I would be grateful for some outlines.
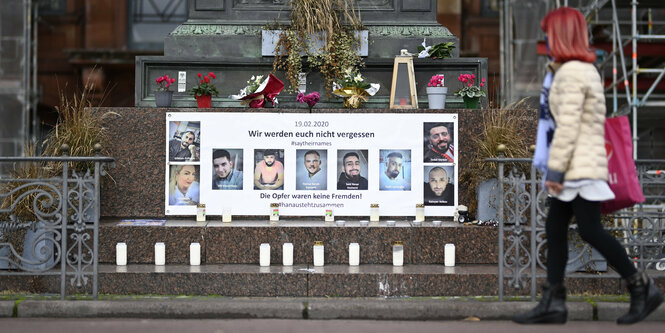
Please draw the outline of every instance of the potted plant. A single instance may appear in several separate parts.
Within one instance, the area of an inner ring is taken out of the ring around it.
[[[212,95],[218,96],[218,91],[214,84],[211,83],[211,80],[216,79],[216,75],[212,72],[209,72],[208,75],[203,75],[200,73],[197,74],[199,81],[198,85],[190,90],[190,94],[191,94],[196,98],[197,102],[197,106],[200,108],[211,108],[211,103]]]
[[[462,96],[464,101],[465,107],[467,109],[475,109],[479,108],[479,101],[481,96],[486,96],[486,92],[482,89],[485,83],[485,78],[482,79],[479,86],[474,85],[475,79],[476,78],[475,74],[459,74],[458,79],[462,84],[462,88],[455,92],[455,96]]]
[[[299,85],[299,73],[308,71],[303,68],[303,56],[307,57],[308,68],[318,70],[321,74],[322,80],[328,93],[334,91],[333,84],[337,79],[343,76],[343,70],[347,68],[359,68],[363,66],[362,57],[356,52],[360,45],[359,35],[355,32],[363,28],[359,15],[354,7],[355,0],[293,0],[288,2],[290,7],[290,25],[286,27],[275,27],[282,30],[275,49],[274,70],[284,70],[292,91],[296,92]],[[309,47],[320,43],[322,47]]]
[[[429,107],[431,109],[445,109],[446,96],[448,88],[444,86],[444,74],[436,74],[430,78],[430,80],[426,89],[428,97]]]
[[[307,104],[309,108],[309,112],[311,113],[314,106],[320,99],[320,95],[317,91],[307,94],[302,93],[302,92],[297,95],[296,100],[300,103],[305,103]]]
[[[170,89],[170,85],[176,82],[175,78],[170,78],[167,74],[156,79],[156,82],[158,86],[157,90],[155,93],[155,103],[157,107],[170,107],[171,105],[173,93]]]

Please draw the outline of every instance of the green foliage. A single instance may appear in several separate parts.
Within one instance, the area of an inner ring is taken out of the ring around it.
[[[354,0],[290,0],[291,14],[289,27],[277,27],[284,30],[277,43],[275,59],[273,63],[273,70],[284,70],[292,92],[297,90],[299,83],[299,73],[303,72],[302,54],[306,55],[309,66],[308,70],[319,70],[328,93],[332,92],[332,84],[343,75],[343,70],[347,68],[357,69],[363,66],[362,58],[355,52],[360,44],[353,29],[362,29],[359,17],[353,6]],[[318,50],[310,50],[308,46],[313,43],[315,38],[323,41],[323,47]]]
[[[440,43],[433,46],[428,51],[430,58],[434,59],[438,59],[451,58],[452,56],[452,51],[455,47],[453,42],[446,42],[444,43]],[[418,51],[421,52],[425,50],[426,48],[422,46],[418,46]]]

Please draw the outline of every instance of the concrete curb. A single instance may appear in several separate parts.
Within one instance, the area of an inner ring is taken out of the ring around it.
[[[627,312],[629,308],[629,303],[601,302],[597,302],[596,305],[598,313],[598,320],[603,321],[614,321],[621,316]],[[665,303],[663,303],[653,312],[646,318],[645,317],[644,321],[665,321]]]
[[[308,306],[308,314],[310,319],[362,319],[385,320],[460,320],[471,317],[476,317],[481,320],[511,320],[514,314],[532,309],[538,303],[532,302],[494,302],[472,301],[398,300],[327,300],[325,301],[309,301]],[[582,321],[588,321],[593,320],[593,308],[591,304],[584,302],[572,302],[568,304],[569,314],[569,320]]]
[[[106,318],[201,318],[267,318],[298,319],[303,318],[304,306],[303,302],[289,300],[265,302],[267,301],[237,300],[125,300],[77,301],[42,301],[26,300],[18,305],[18,317],[31,317]]]
[[[0,317],[12,317],[14,309],[15,301],[0,301]]]

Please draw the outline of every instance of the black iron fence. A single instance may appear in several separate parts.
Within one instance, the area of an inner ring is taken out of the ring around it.
[[[88,157],[67,157],[67,147],[63,147],[64,155],[59,157],[0,157],[0,163],[9,172],[0,178],[0,276],[23,275],[52,275],[60,277],[60,295],[63,300],[67,292],[67,281],[76,292],[86,287],[91,288],[93,298],[97,299],[98,281],[98,233],[100,198],[100,177],[106,175],[105,169],[108,164],[113,162],[113,158],[100,156]]]
[[[548,195],[543,185],[542,174],[531,165],[531,159],[523,158],[506,158],[500,153],[499,157],[486,160],[497,164],[498,174],[497,186],[490,204],[496,205],[499,224],[499,233],[498,237],[499,249],[498,267],[499,271],[499,297],[501,301],[506,293],[527,289],[530,293],[532,301],[536,298],[536,279],[547,277],[545,268],[547,243],[545,235],[545,224],[548,208]],[[603,223],[606,229],[618,238],[629,256],[640,269],[652,269],[665,270],[665,221],[665,160],[637,160],[638,175],[646,198],[645,203],[603,217]],[[575,271],[581,268],[596,271],[593,255],[595,251],[588,244],[580,242],[576,245],[576,232],[571,232],[569,239],[569,256],[567,271]],[[598,278],[611,277],[616,278],[616,274],[598,274]],[[571,224],[571,230],[575,229],[577,225]]]

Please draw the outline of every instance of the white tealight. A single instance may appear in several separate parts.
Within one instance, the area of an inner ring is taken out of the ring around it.
[[[444,265],[450,267],[455,266],[455,248],[454,244],[445,244],[444,251]]]
[[[190,265],[195,266],[199,266],[201,262],[200,256],[201,250],[201,248],[200,243],[190,243]]]
[[[293,244],[291,243],[284,243],[283,246],[283,266],[292,266],[293,264]]]
[[[225,208],[224,207],[223,212],[222,222],[226,223],[230,223],[232,221],[232,217],[231,208]]]
[[[125,266],[127,263],[127,247],[126,243],[122,242],[116,244],[116,264],[119,266]]]
[[[349,246],[349,265],[352,266],[358,266],[359,264],[360,250],[359,244],[357,243],[350,243]]]
[[[165,265],[165,244],[162,242],[159,242],[155,243],[155,265]]]
[[[260,245],[260,266],[265,267],[270,266],[270,245],[267,243],[263,243],[261,244]]]
[[[403,266],[403,262],[404,252],[403,243],[401,242],[395,242],[393,245],[392,254],[393,252],[393,265],[396,266]]]

